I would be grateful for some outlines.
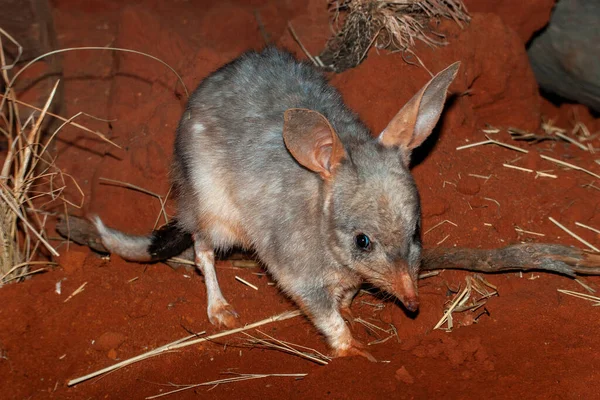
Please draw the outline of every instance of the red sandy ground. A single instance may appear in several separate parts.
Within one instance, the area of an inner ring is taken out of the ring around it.
[[[600,319],[591,303],[557,293],[558,287],[583,292],[583,288],[571,279],[542,273],[488,275],[487,279],[499,288],[500,296],[487,301],[488,313],[472,324],[473,315],[458,315],[453,332],[432,331],[451,295],[447,289],[464,285],[464,272],[447,272],[421,282],[421,311],[412,319],[391,302],[378,309],[366,303],[382,303],[366,294],[355,299],[354,314],[381,326],[396,325],[399,338],[369,347],[376,358],[390,362],[373,364],[361,358],[334,359],[327,367],[275,351],[245,348],[242,334],[150,359],[68,389],[65,382],[187,335],[189,331],[217,331],[207,322],[205,289],[201,275],[164,266],[128,263],[117,257],[106,260],[80,246],[61,244],[60,267],[24,282],[0,288],[0,391],[2,398],[111,399],[142,398],[172,389],[168,384],[200,383],[228,377],[222,373],[308,373],[304,379],[272,378],[188,390],[170,398],[459,398],[586,399],[600,398],[597,382],[600,378]],[[600,236],[574,226],[575,221],[600,228],[599,198],[598,181],[580,171],[562,169],[538,157],[543,153],[600,173],[592,155],[566,143],[545,142],[534,146],[512,142],[505,129],[492,137],[531,150],[527,155],[490,145],[459,151],[455,147],[486,139],[480,129],[488,123],[502,128],[511,126],[538,132],[541,116],[556,119],[558,126],[571,127],[577,117],[594,133],[600,126],[581,106],[555,107],[539,97],[524,49],[524,42],[547,21],[553,1],[496,1],[482,2],[468,1],[474,20],[463,30],[446,21],[439,26],[452,44],[438,50],[419,46],[418,53],[429,70],[437,72],[454,60],[462,60],[461,72],[450,90],[457,95],[450,101],[436,138],[421,154],[421,162],[413,169],[423,200],[424,231],[447,219],[458,225],[444,224],[424,236],[425,247],[435,247],[448,235],[442,246],[497,247],[521,241],[543,241],[582,246],[547,220],[552,216],[598,247]],[[85,124],[106,133],[124,148],[120,151],[75,129],[64,129],[58,146],[60,167],[75,176],[85,192],[85,210],[99,213],[110,225],[137,233],[150,231],[160,210],[158,200],[141,193],[100,184],[99,177],[123,180],[163,195],[168,191],[167,175],[174,129],[186,97],[171,73],[158,63],[136,55],[81,51],[64,55],[66,97],[68,116],[80,111],[115,120],[112,124],[86,119]],[[289,19],[311,52],[318,53],[329,33],[323,1],[171,2],[148,0],[133,2],[55,0],[53,10],[61,46],[116,46],[146,51],[170,63],[181,74],[189,88],[221,64],[248,48],[260,48],[264,43],[253,14],[257,11],[271,40],[302,55],[284,27]],[[331,78],[350,104],[377,133],[406,100],[429,78],[424,69],[404,63],[400,56],[372,50],[362,66]],[[250,323],[295,307],[256,269],[234,269],[228,260],[217,264],[222,289],[241,316],[241,323]],[[296,318],[263,327],[264,333],[327,353],[323,340],[307,320]],[[559,179],[537,178],[527,173],[502,167],[504,162],[536,170],[551,170]],[[358,324],[354,334],[366,343],[378,338]],[[236,274],[260,287],[258,292],[233,280]],[[542,238],[515,232],[515,226],[547,235]],[[67,297],[86,281],[85,291],[64,302]],[[597,289],[600,280],[590,276],[586,283]],[[55,284],[61,281],[63,294],[55,294]],[[486,181],[468,174],[491,176]]]

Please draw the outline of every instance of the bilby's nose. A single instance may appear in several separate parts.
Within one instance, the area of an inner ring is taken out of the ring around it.
[[[419,302],[417,293],[417,289],[415,284],[409,273],[404,271],[399,273],[396,277],[394,284],[394,293],[397,297],[404,305],[407,309],[413,312],[417,311],[419,307]]]

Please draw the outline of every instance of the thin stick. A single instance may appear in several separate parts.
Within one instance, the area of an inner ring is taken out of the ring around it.
[[[7,65],[0,65],[0,70],[6,71],[12,69],[19,61],[21,57],[23,52],[23,48],[18,41],[17,41],[10,35],[4,30],[0,27],[0,33],[4,35],[7,39],[8,38],[16,47],[17,45],[18,53],[13,62],[13,64]]]
[[[99,180],[112,184],[123,187],[138,191],[152,196],[160,199],[162,197],[161,196],[151,191],[135,185],[125,182],[102,177],[100,177]]]
[[[168,223],[168,218],[166,213],[165,204],[166,200],[163,200],[163,197],[160,195],[151,191],[130,183],[112,179],[101,177],[100,176],[99,180],[114,185],[123,187],[143,193],[154,197],[158,199],[160,203],[161,211],[163,215],[166,222]],[[169,194],[171,189],[169,189]]]
[[[525,153],[529,153],[529,151],[518,147],[514,146],[498,141],[491,139],[484,141],[466,145],[457,147],[456,150],[461,150],[473,147],[489,144],[495,144],[499,146],[514,150],[520,152]]]
[[[567,141],[568,142],[573,144],[581,149],[581,150],[586,151],[590,151],[590,149],[589,149],[582,144],[580,143],[576,140],[567,136],[568,135],[563,134],[559,132],[554,132],[555,135],[562,139]]]
[[[173,72],[183,87],[187,97],[189,97],[189,93],[183,80],[173,67],[156,57],[136,50],[111,47],[99,47],[88,46],[84,47],[79,47],[60,49],[43,54],[35,58],[18,71],[13,77],[8,85],[8,89],[12,88],[16,80],[21,73],[33,64],[46,57],[52,55],[71,51],[86,50],[106,50],[126,52],[145,56],[161,63]]]
[[[468,176],[474,177],[486,180],[486,181],[490,179],[492,175],[485,176],[477,174],[473,174],[469,173]]]
[[[239,376],[230,378],[226,378],[219,380],[190,385],[186,385],[183,387],[167,392],[152,396],[147,397],[144,399],[154,399],[166,396],[172,394],[202,386],[216,386],[220,384],[229,383],[248,380],[256,379],[260,379],[270,377],[290,377],[301,378],[309,375],[305,373],[293,373],[291,374],[239,374]]]
[[[288,29],[290,32],[293,38],[297,43],[305,54],[311,61],[315,66],[319,67],[320,65],[304,46],[297,35],[293,27],[292,26],[291,22],[288,22]]]
[[[258,332],[272,340],[273,342],[260,338],[255,337],[243,331],[243,333],[250,338],[249,341],[258,343],[268,348],[272,348],[280,351],[298,356],[304,358],[322,365],[327,365],[330,358],[323,355],[315,351],[319,356],[326,359],[322,359],[310,354],[302,352],[294,348],[291,343],[285,342],[274,338],[259,330],[257,330]],[[303,346],[298,346],[307,349],[309,349]]]
[[[197,344],[202,342],[214,340],[223,337],[242,332],[267,324],[285,320],[296,317],[302,314],[298,309],[294,311],[288,311],[262,320],[242,327],[218,333],[210,336],[192,340],[189,339],[198,335],[191,335],[137,356],[120,362],[116,364],[78,378],[69,381],[67,386],[72,386],[95,377],[153,356],[177,349]]]
[[[440,273],[439,269],[438,271],[434,271],[423,273],[421,273],[418,277],[418,279],[425,279],[430,277],[439,275]]]
[[[587,147],[576,140],[567,136],[562,133],[557,131],[558,132],[554,132],[554,134],[562,139],[571,143],[575,145],[585,151],[589,151],[589,149]]]
[[[320,352],[312,348],[311,348],[297,344],[277,339],[257,329],[256,331],[266,336],[271,339],[280,343],[283,344],[290,346],[294,346],[302,349],[312,351],[312,352],[320,357],[325,360],[331,360],[331,357],[327,356]]]
[[[244,284],[258,291],[258,287],[250,283],[242,278],[238,276],[235,276],[235,279]]]
[[[355,318],[354,321],[360,323],[364,326],[370,329],[375,332],[376,329],[385,333],[390,333],[391,331],[392,330],[388,329],[387,330],[378,326],[374,324],[364,320],[361,318]]]
[[[259,266],[260,264],[253,260],[232,260],[231,262],[234,267],[241,268],[255,268]]]
[[[595,302],[597,303],[593,305],[599,305],[600,303],[600,297],[593,296],[588,294],[576,292],[568,290],[561,289],[557,289],[558,292],[565,294],[582,299]]]
[[[122,148],[120,146],[109,139],[103,134],[98,131],[93,131],[90,129],[71,120],[75,117],[79,115],[84,115],[94,119],[100,119],[89,114],[83,113],[81,112],[76,114],[75,116],[68,119],[57,114],[47,111],[46,114],[53,117],[58,119],[70,125],[78,128],[95,135],[99,137],[103,140],[118,148]],[[7,97],[0,93],[0,98],[4,99],[8,99],[9,102],[13,102],[17,104],[22,105],[40,112],[43,110],[35,106],[19,100],[12,98]]]
[[[536,179],[539,177],[544,177],[556,179],[558,178],[558,176],[553,174],[546,173],[541,171],[535,171],[536,175]]]
[[[4,281],[3,284],[10,282],[10,281],[22,278],[36,273],[47,271],[47,268],[41,268],[36,270],[27,272],[17,276],[11,277],[11,278]]]
[[[175,263],[193,266],[196,266],[195,262],[190,260],[185,259],[176,257],[174,257],[166,260],[167,263]]]
[[[581,167],[577,166],[573,164],[544,155],[540,154],[540,157],[544,159],[552,162],[561,165],[586,173],[598,179],[600,179],[600,175],[594,173]]]
[[[585,228],[594,232],[598,234],[600,234],[600,230],[594,228],[587,225],[585,225],[579,222],[575,222],[575,225]]]
[[[590,248],[592,250],[600,253],[600,250],[571,231],[557,221],[553,218],[549,216],[549,220],[552,222],[568,234],[574,238]]]
[[[448,321],[450,316],[454,310],[459,304],[463,299],[467,299],[469,297],[471,290],[471,286],[467,285],[463,291],[458,295],[456,296],[454,300],[450,306],[445,312],[442,317],[433,329],[435,330],[440,328],[446,321]]]
[[[532,173],[530,172],[534,172],[534,170],[517,166],[516,166],[509,164],[503,163],[502,165],[505,167],[522,171]]]
[[[436,243],[437,247],[438,246],[448,239],[448,238],[450,235],[451,234],[447,234],[443,239]]]
[[[49,252],[56,257],[61,256],[42,236],[29,222],[21,213],[17,206],[13,204],[11,200],[5,195],[4,191],[5,190],[8,191],[0,181],[0,185],[4,190],[0,190],[0,196],[16,215],[17,215],[36,237],[40,242],[42,242]]]
[[[458,226],[457,224],[449,220],[444,220],[427,230],[424,234],[425,235],[431,231],[444,224],[444,223],[448,223],[456,227]]]
[[[577,278],[574,280],[590,293],[594,293],[597,291],[591,287],[581,280]]]
[[[1,277],[0,278],[0,282],[4,280],[6,277],[19,268],[30,265],[52,265],[54,266],[59,265],[55,262],[45,261],[30,261],[26,262],[23,262],[15,265],[7,272]]]
[[[534,235],[538,236],[545,237],[545,234],[535,232],[531,231],[524,230],[517,226],[516,228],[515,226],[515,231],[522,233]]]
[[[88,282],[85,282],[79,287],[69,296],[65,299],[63,303],[65,303],[70,300],[70,299],[83,291],[85,286],[86,286]]]

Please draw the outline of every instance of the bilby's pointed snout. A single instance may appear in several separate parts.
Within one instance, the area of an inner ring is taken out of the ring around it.
[[[393,282],[394,292],[393,294],[401,301],[408,310],[412,312],[416,312],[419,307],[418,292],[417,288],[416,283],[407,271],[402,271],[397,274]]]

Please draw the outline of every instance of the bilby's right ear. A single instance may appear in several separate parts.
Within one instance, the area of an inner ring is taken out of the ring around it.
[[[312,171],[319,173],[323,179],[329,179],[335,169],[346,155],[341,141],[327,119],[317,111],[299,108],[286,110],[284,116],[283,138],[286,146],[293,157],[302,165]]]

